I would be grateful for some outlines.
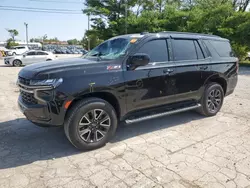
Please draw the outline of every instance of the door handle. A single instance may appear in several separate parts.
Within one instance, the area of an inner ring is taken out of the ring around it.
[[[164,75],[165,74],[169,74],[173,72],[175,70],[171,69],[165,69],[167,70],[163,70]]]

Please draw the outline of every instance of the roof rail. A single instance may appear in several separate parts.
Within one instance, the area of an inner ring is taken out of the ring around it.
[[[167,33],[172,34],[170,33],[175,34],[184,34],[195,35],[206,36],[215,37],[222,38],[220,36],[209,34],[198,33],[184,32],[170,31],[163,31],[158,33]]]

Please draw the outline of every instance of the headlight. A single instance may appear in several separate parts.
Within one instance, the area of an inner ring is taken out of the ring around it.
[[[59,86],[63,81],[63,79],[61,78],[57,79],[53,79],[41,80],[32,80],[30,81],[30,85],[37,86],[53,86],[55,88]]]

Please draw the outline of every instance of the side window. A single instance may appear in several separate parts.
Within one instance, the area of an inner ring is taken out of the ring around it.
[[[211,48],[212,47],[217,53],[220,57],[233,57],[234,55],[234,54],[231,47],[230,43],[227,41],[211,40],[204,40],[206,44],[210,51],[212,51]],[[210,45],[208,44],[209,42],[210,44]]]
[[[17,47],[17,49],[25,49],[25,47]]]
[[[138,53],[143,53],[148,54],[150,58],[150,62],[164,62],[169,61],[168,50],[167,45],[167,41],[164,39],[160,39],[162,40],[153,40],[146,43],[138,50]]]
[[[47,53],[43,52],[37,52],[37,55],[49,55]]]
[[[28,51],[27,56],[31,56],[36,55],[36,52],[29,52]]]
[[[173,39],[175,40],[172,40],[174,56],[174,58],[176,61],[187,60],[196,60],[198,59],[194,42],[193,40],[177,39]]]
[[[199,60],[200,59],[204,59],[204,55],[198,42],[195,40],[194,42],[197,54]]]

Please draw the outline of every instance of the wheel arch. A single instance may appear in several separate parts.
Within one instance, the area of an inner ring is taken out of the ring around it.
[[[218,74],[214,75],[213,75],[208,78],[206,79],[208,80],[206,80],[204,85],[207,85],[208,83],[215,82],[221,85],[223,89],[224,93],[224,95],[226,95],[227,89],[227,82],[226,78],[220,75],[216,75]]]
[[[119,119],[121,115],[121,111],[120,104],[116,96],[112,93],[104,91],[99,91],[101,92],[94,92],[88,93],[81,95],[78,96],[73,99],[68,108],[65,115],[65,119],[67,116],[67,115],[72,107],[80,101],[84,99],[94,97],[102,99],[106,101],[111,105],[112,105],[116,112],[117,116],[118,120]]]

